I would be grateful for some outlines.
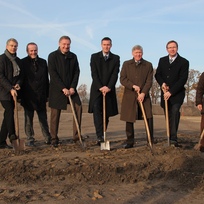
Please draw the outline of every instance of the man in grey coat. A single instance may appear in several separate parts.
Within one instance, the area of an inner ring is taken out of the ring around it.
[[[61,110],[66,110],[69,103],[68,96],[70,95],[73,101],[73,105],[76,112],[76,115],[80,129],[81,125],[82,108],[80,99],[76,89],[78,84],[79,75],[80,71],[77,57],[74,53],[70,52],[70,47],[71,41],[70,37],[66,36],[62,36],[59,40],[59,48],[55,51],[49,54],[48,59],[48,69],[50,76],[49,99],[49,107],[51,108],[50,125],[50,131],[52,143],[53,147],[58,147],[59,141],[58,132]],[[73,120],[73,140],[76,142],[79,138],[79,137],[76,125]]]
[[[151,63],[147,61],[142,58],[143,54],[143,48],[139,45],[137,45],[132,48],[133,59],[124,62],[122,68],[120,75],[120,81],[124,88],[124,93],[121,106],[121,115],[120,119],[126,122],[126,129],[127,143],[124,148],[132,148],[134,144],[134,124],[135,120],[141,119],[142,114],[140,109],[139,102],[143,103],[145,111],[150,132],[150,136],[153,143],[153,120],[152,107],[151,100],[149,95],[149,91],[152,85],[153,75],[153,68]]]
[[[117,81],[118,77],[119,70],[120,64],[120,60],[119,56],[114,54],[110,52],[112,45],[112,40],[108,37],[106,37],[101,40],[102,51],[92,54],[90,64],[91,68],[92,82],[90,94],[89,108],[88,112],[93,114],[94,124],[95,126],[98,143],[99,144],[104,141],[103,134],[103,95],[105,96],[106,106],[106,128],[108,127],[109,117],[114,116],[118,114],[118,109],[116,95],[115,85]]]

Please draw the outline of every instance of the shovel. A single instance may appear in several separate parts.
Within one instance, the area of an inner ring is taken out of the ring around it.
[[[169,122],[168,107],[168,102],[169,101],[165,100],[165,111],[166,125],[167,136],[168,142],[168,146],[170,146],[170,137]]]
[[[78,134],[79,140],[83,148],[84,146],[85,148],[85,145],[83,141],[82,140],[81,131],[80,130],[78,121],[76,115],[73,104],[72,100],[70,95],[68,95],[68,97],[70,104],[72,112],[76,126]]]
[[[25,150],[25,141],[21,139],[20,140],[19,131],[19,126],[18,111],[17,102],[17,98],[15,95],[14,99],[15,111],[15,128],[17,139],[12,141],[12,144],[15,151],[16,152],[20,151]]]
[[[152,151],[152,143],[151,139],[150,132],[147,120],[144,108],[143,103],[140,101],[139,103],[141,108],[144,120],[147,134],[148,138],[149,145]]]
[[[169,101],[165,100],[165,111],[166,125],[167,136],[168,142],[168,146],[170,146],[170,134],[169,125],[169,121],[168,106],[168,102]],[[163,90],[164,94],[166,92],[164,88]]]
[[[110,142],[106,140],[106,104],[105,95],[103,95],[103,123],[104,137],[104,141],[105,142],[101,143],[101,150],[110,150]]]
[[[204,152],[204,128],[202,132],[202,134],[201,132],[199,143],[194,146],[194,149],[197,150],[201,150],[199,151]]]

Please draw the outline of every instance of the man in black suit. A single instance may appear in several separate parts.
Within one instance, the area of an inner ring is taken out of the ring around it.
[[[167,43],[166,47],[168,54],[169,55],[161,58],[160,58],[156,72],[155,77],[157,81],[161,88],[161,105],[164,110],[165,110],[165,105],[164,100],[168,101],[169,122],[170,130],[170,140],[171,144],[177,147],[181,146],[178,143],[177,138],[177,134],[180,118],[180,108],[184,100],[185,96],[185,88],[184,86],[188,78],[189,65],[189,61],[179,55],[177,51],[178,51],[178,44],[176,41],[172,40]]]
[[[108,37],[106,37],[101,40],[102,51],[92,54],[90,64],[91,68],[92,82],[90,94],[89,110],[88,111],[89,113],[93,113],[94,124],[95,126],[98,143],[99,144],[104,141],[103,134],[103,95],[105,96],[106,102],[106,128],[107,128],[110,116],[114,116],[118,114],[118,109],[116,95],[115,85],[117,81],[118,77],[119,70],[120,64],[120,57],[110,52],[112,45],[112,40]]]
[[[48,97],[49,88],[48,69],[46,60],[39,57],[38,54],[38,47],[36,43],[32,42],[27,44],[26,49],[28,56],[22,59],[22,66],[24,77],[22,88],[21,104],[24,109],[25,132],[27,136],[28,146],[35,146],[34,130],[33,126],[34,110],[37,113],[42,133],[45,139],[45,144],[51,144],[51,138],[49,130],[47,119],[47,113],[46,104]]]

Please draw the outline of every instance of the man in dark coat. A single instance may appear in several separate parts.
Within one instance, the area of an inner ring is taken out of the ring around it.
[[[18,47],[18,43],[16,39],[12,38],[7,41],[6,45],[6,49],[4,53],[5,54],[0,55],[0,100],[2,105],[4,109],[4,117],[2,123],[0,134],[0,148],[12,148],[6,143],[7,136],[9,137],[11,144],[13,140],[17,139],[15,131],[14,116],[14,97],[17,97],[17,91],[21,89],[20,88],[22,83],[22,78],[21,63],[20,59],[16,56],[16,52]]]
[[[143,104],[150,132],[150,136],[153,143],[153,122],[152,107],[151,100],[149,95],[149,91],[152,85],[153,75],[153,68],[151,63],[147,61],[142,58],[143,54],[143,48],[139,45],[137,45],[132,48],[133,59],[124,62],[122,68],[120,75],[120,83],[125,87],[121,107],[121,115],[120,119],[126,122],[126,129],[127,143],[124,148],[132,148],[134,144],[134,124],[135,120],[142,119],[142,115],[140,107],[138,102],[142,102]]]
[[[92,54],[91,57],[90,64],[91,68],[92,82],[90,94],[89,110],[88,111],[89,113],[93,113],[94,124],[95,126],[98,143],[99,144],[104,141],[103,134],[103,95],[105,96],[106,106],[106,128],[108,127],[109,117],[114,116],[118,114],[118,109],[116,95],[115,85],[117,81],[118,77],[119,70],[120,64],[120,60],[119,56],[114,54],[110,52],[112,45],[112,40],[108,37],[106,37],[101,40],[102,51]]]
[[[178,44],[176,41],[172,40],[167,43],[166,47],[168,54],[169,55],[161,58],[160,58],[156,72],[155,77],[157,81],[161,88],[161,106],[165,111],[165,101],[163,100],[168,100],[169,123],[170,131],[170,143],[175,146],[178,147],[182,146],[178,143],[177,138],[177,134],[180,118],[180,108],[183,103],[183,101],[185,97],[185,88],[184,86],[188,78],[189,66],[189,62],[178,54]]]
[[[202,134],[202,133],[204,129],[204,98],[203,100],[204,92],[204,72],[203,72],[200,77],[199,80],[196,91],[196,100],[195,102],[197,107],[201,114],[200,130],[200,134]],[[200,142],[199,147],[201,151],[204,151],[204,136],[200,135],[202,136],[202,137],[199,142]]]
[[[61,110],[66,110],[69,102],[68,97],[70,95],[73,102],[73,105],[76,112],[76,116],[78,121],[79,127],[80,129],[81,125],[82,108],[80,99],[76,89],[78,82],[80,71],[78,62],[77,57],[74,53],[70,52],[70,48],[71,40],[68,36],[62,36],[59,40],[59,48],[55,51],[49,54],[48,59],[48,69],[50,76],[49,100],[49,106],[51,109],[50,127],[50,131],[52,139],[52,143],[54,147],[57,147],[59,142],[58,133],[59,122],[60,118]],[[75,142],[80,139],[77,130],[76,125],[73,120],[73,139]]]
[[[22,66],[24,77],[22,88],[21,104],[24,108],[25,126],[25,132],[27,136],[28,146],[35,146],[34,141],[35,141],[34,137],[33,120],[34,115],[34,111],[36,111],[38,116],[39,122],[46,144],[51,144],[51,137],[49,131],[47,119],[47,115],[46,104],[48,98],[49,84],[48,73],[48,69],[46,60],[42,59],[43,58],[38,57],[38,47],[36,43],[31,42],[27,45],[26,49],[28,56],[22,59]]]

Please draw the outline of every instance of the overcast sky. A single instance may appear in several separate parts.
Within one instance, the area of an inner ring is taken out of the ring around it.
[[[58,48],[58,39],[63,35],[68,35],[72,38],[71,51],[77,54],[81,71],[79,85],[83,84],[87,84],[89,89],[91,83],[90,62],[90,57],[92,53],[97,52],[101,50],[100,43],[101,39],[106,36],[110,37],[113,41],[112,52],[120,56],[122,66],[123,62],[132,58],[131,51],[132,47],[137,44],[141,45],[144,50],[143,58],[151,62],[156,69],[160,57],[167,55],[165,47],[168,40],[176,40],[179,45],[179,54],[190,61],[190,68],[204,72],[204,61],[202,60],[204,56],[203,46],[204,38],[204,0],[173,0],[169,1],[161,0],[106,0],[102,1],[92,0],[77,0],[73,1],[67,0],[37,0],[33,1],[29,0],[0,0],[0,53],[4,53],[6,40],[12,37],[17,39],[19,43],[18,51],[18,55],[21,59],[27,55],[25,50],[26,44],[32,41],[38,44],[40,57],[47,59],[49,53]],[[121,84],[118,81],[117,85]]]

